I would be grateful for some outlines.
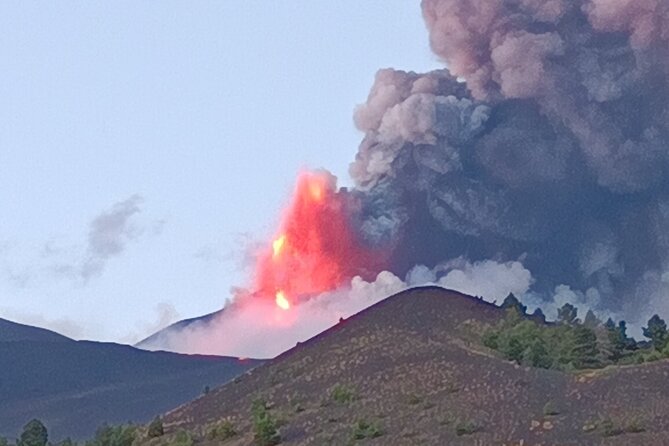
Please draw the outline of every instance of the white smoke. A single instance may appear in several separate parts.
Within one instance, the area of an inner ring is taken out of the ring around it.
[[[472,295],[480,296],[489,301],[500,300],[511,292],[521,296],[528,290],[532,282],[531,274],[518,262],[499,263],[492,261],[470,263],[462,258],[434,269],[418,266],[412,269],[404,281],[388,271],[380,272],[374,281],[368,282],[359,277],[352,278],[351,283],[333,292],[327,292],[294,306],[288,312],[278,308],[272,299],[248,296],[228,305],[214,321],[197,323],[180,330],[168,330],[151,344],[141,346],[150,349],[161,349],[190,354],[206,354],[243,357],[268,358],[273,357],[293,347],[299,342],[303,342],[339,323],[341,318],[347,318],[392,295],[409,288],[422,285],[437,285]]]
[[[381,272],[372,283],[355,276],[350,284],[336,291],[326,293],[294,306],[288,312],[278,308],[272,299],[248,296],[228,305],[215,320],[207,323],[197,323],[178,331],[169,331],[151,345],[143,345],[149,349],[161,349],[190,354],[194,353],[243,357],[268,358],[273,357],[331,327],[339,322],[340,318],[346,318],[364,309],[386,297],[407,288],[407,284],[389,272]]]

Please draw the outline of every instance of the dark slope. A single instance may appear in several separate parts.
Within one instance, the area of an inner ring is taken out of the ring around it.
[[[15,436],[29,419],[37,417],[47,425],[52,439],[56,440],[68,436],[79,439],[90,437],[101,423],[145,422],[161,412],[201,395],[205,386],[217,386],[256,365],[257,361],[241,361],[236,358],[209,357],[147,352],[128,346],[81,341],[61,342],[17,341],[12,342],[0,342],[0,436]]]
[[[169,343],[169,339],[170,335],[176,335],[183,329],[196,324],[203,323],[205,324],[210,322],[221,314],[223,310],[220,310],[206,315],[178,321],[160,330],[135,344],[135,347],[150,350],[171,350]]]
[[[30,341],[49,342],[59,342],[72,341],[71,339],[52,331],[45,329],[12,322],[4,319],[0,319],[0,342]]]
[[[252,438],[250,407],[254,398],[260,397],[268,402],[275,417],[286,422],[280,429],[285,445],[350,445],[354,424],[360,420],[377,423],[384,433],[380,438],[364,440],[367,445],[452,445],[495,444],[518,445],[669,444],[669,388],[666,384],[669,368],[668,362],[574,374],[523,367],[501,360],[474,341],[487,326],[502,317],[503,311],[477,299],[437,288],[420,288],[393,296],[209,394],[165,415],[169,433],[186,428],[200,438],[213,424],[223,419],[233,420],[240,434],[225,445],[249,445]],[[611,437],[593,421],[611,419],[612,431],[631,426],[643,427],[643,433],[618,433]],[[351,390],[355,398],[349,403],[336,402],[330,394],[337,385]],[[545,415],[549,401],[559,414]],[[473,426],[481,428],[477,433],[460,435]]]

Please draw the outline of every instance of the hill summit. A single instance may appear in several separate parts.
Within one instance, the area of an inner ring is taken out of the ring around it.
[[[521,366],[503,359],[479,342],[483,333],[504,318],[503,310],[482,300],[439,288],[428,287],[409,290],[386,299],[274,359],[204,396],[165,415],[166,436],[189,435],[201,444],[221,444],[220,428],[226,432],[224,445],[248,445],[258,433],[258,408],[273,420],[284,445],[345,445],[364,438],[368,444],[385,445],[501,444],[512,445],[669,444],[669,388],[665,385],[669,370],[667,362],[575,372],[566,372]]]

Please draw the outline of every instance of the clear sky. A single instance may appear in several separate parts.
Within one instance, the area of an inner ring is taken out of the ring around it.
[[[131,342],[175,318],[192,317],[222,308],[232,286],[246,284],[245,255],[251,243],[269,237],[301,167],[328,168],[347,184],[347,169],[361,137],[352,124],[353,107],[365,100],[377,69],[387,67],[425,71],[441,66],[429,50],[418,0],[356,0],[90,1],[49,2],[17,0],[0,2],[0,168],[0,317],[53,328],[75,337]]]

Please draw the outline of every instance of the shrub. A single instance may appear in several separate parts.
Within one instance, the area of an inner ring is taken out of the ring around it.
[[[383,434],[380,428],[376,424],[368,422],[364,420],[359,420],[354,426],[352,437],[355,440],[361,440],[369,438],[376,438],[382,436]]]
[[[499,350],[499,335],[498,331],[494,330],[487,330],[484,334],[482,339],[483,345],[494,350]]]
[[[465,421],[458,421],[455,426],[455,432],[457,436],[471,435],[481,430],[481,426],[477,423],[471,420]]]
[[[164,435],[164,430],[163,423],[160,417],[156,417],[149,425],[147,435],[150,438],[156,438]]]
[[[598,426],[601,434],[605,437],[610,437],[619,435],[623,433],[623,429],[615,425],[611,419],[606,418],[600,421]]]
[[[642,422],[639,418],[635,417],[630,420],[629,420],[624,429],[625,433],[640,433],[645,431],[645,427],[644,427]]]
[[[237,435],[237,433],[232,422],[226,420],[221,423],[211,428],[211,429],[208,433],[208,439],[213,440],[224,441]]]
[[[131,446],[135,440],[137,435],[136,427],[132,426],[112,426],[104,425],[96,431],[95,437],[91,445],[94,446]]]
[[[170,444],[170,446],[193,446],[194,442],[192,436],[189,432],[181,430],[177,433],[174,439]]]
[[[549,401],[544,405],[543,410],[543,414],[546,416],[552,416],[559,415],[560,413],[559,409],[557,407],[552,401]]]
[[[354,400],[355,396],[354,392],[349,388],[345,386],[337,384],[331,392],[331,396],[333,400],[339,403],[348,403]]]
[[[276,422],[267,410],[267,406],[265,402],[261,400],[257,400],[253,402],[252,411],[253,417],[254,437],[255,443],[259,446],[273,446],[278,444],[281,442],[281,438],[277,430]]]
[[[409,405],[416,405],[420,403],[421,401],[420,397],[414,394],[410,394],[407,400],[407,401]]]

